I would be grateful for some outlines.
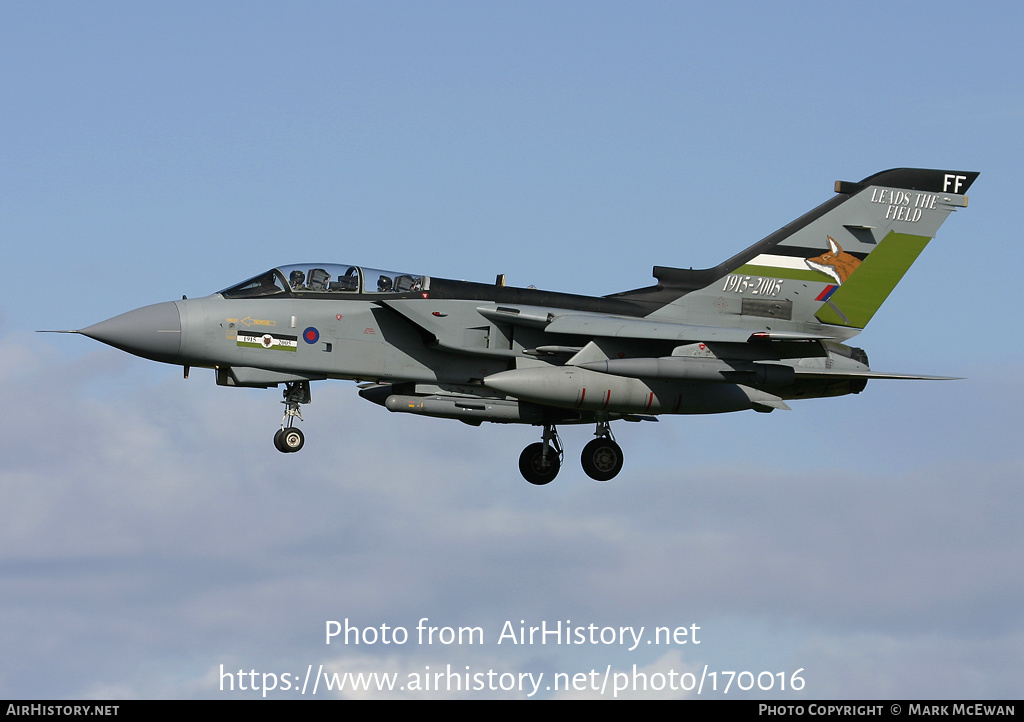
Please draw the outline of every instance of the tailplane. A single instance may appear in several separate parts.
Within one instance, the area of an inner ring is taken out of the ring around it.
[[[648,316],[652,319],[748,326],[750,321],[774,328],[831,325],[840,336],[849,337],[863,329],[951,212],[967,205],[966,192],[979,174],[975,172],[900,168],[880,172],[857,183],[841,181],[835,183],[835,197],[716,267],[697,271],[655,266],[654,274],[659,282],[657,286],[616,296],[665,304]]]

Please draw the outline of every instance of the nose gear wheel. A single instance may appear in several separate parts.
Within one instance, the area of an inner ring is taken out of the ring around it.
[[[275,447],[280,451],[284,453],[291,453],[299,451],[304,444],[304,434],[299,428],[294,426],[284,429],[280,429],[275,433],[274,442]]]

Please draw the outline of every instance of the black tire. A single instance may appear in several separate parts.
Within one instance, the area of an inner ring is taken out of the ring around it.
[[[298,451],[304,446],[304,433],[297,427],[289,427],[280,431],[275,436],[275,446],[284,453],[293,453]]]
[[[615,477],[623,467],[623,456],[621,448],[616,442],[608,438],[595,438],[584,447],[581,456],[581,461],[583,469],[588,476],[597,481],[607,481]]]
[[[522,476],[530,483],[536,485],[545,485],[554,480],[560,468],[560,462],[557,452],[552,448],[548,447],[546,461],[544,457],[545,443],[537,442],[526,447],[521,454],[519,461],[519,466]]]

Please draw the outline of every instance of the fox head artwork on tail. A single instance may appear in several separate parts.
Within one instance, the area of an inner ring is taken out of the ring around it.
[[[149,305],[75,331],[141,357],[185,367],[213,369],[217,385],[256,388],[284,385],[285,412],[273,443],[283,453],[297,452],[304,444],[299,407],[311,402],[310,382],[336,378],[362,382],[359,395],[391,412],[480,423],[526,424],[543,427],[542,440],[525,447],[518,462],[521,474],[537,486],[554,480],[563,455],[556,424],[595,424],[594,438],[581,452],[583,471],[594,480],[608,481],[622,469],[623,452],[611,435],[611,421],[657,421],[661,415],[787,410],[787,401],[860,393],[870,380],[939,378],[872,371],[866,352],[845,343],[861,332],[951,212],[965,206],[976,172],[900,168],[877,173],[858,182],[836,182],[834,197],[713,268],[698,270],[655,266],[656,285],[604,296],[588,296],[504,285],[504,274],[489,284],[325,262],[291,264],[271,269],[209,296]]]
[[[842,248],[830,235],[827,239],[831,250],[816,257],[806,259],[807,266],[813,270],[824,272],[836,280],[837,285],[841,285],[853,272],[860,265],[861,260],[851,254],[844,252]]]

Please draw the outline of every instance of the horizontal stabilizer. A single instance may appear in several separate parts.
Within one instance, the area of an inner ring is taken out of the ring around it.
[[[817,378],[833,380],[881,379],[924,380],[962,380],[962,377],[955,377],[894,373],[869,371],[817,369],[804,369],[797,367],[795,371],[797,376],[805,378]]]

